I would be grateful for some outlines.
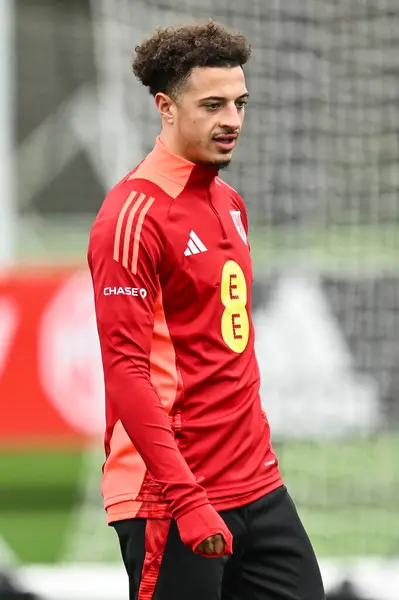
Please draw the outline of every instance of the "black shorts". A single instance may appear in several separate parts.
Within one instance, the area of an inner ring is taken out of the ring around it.
[[[195,554],[181,542],[176,524],[173,520],[132,519],[113,523],[119,537],[123,559],[129,578],[130,600],[324,600],[325,596],[319,568],[312,546],[286,488],[283,486],[252,503],[240,508],[220,512],[234,537],[233,555],[213,558],[208,558]]]

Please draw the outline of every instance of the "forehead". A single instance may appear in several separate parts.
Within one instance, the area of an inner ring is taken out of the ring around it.
[[[244,73],[242,67],[229,67],[225,68],[217,67],[202,67],[193,69],[187,82],[185,92],[193,98],[220,97],[235,99],[247,92]]]

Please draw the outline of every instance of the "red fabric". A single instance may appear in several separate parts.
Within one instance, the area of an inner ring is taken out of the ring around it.
[[[169,531],[170,527],[170,520],[154,520],[148,519],[146,523],[145,538],[145,555],[137,600],[152,600],[155,590],[158,578]]]
[[[249,246],[245,238],[248,231],[244,204],[238,194],[218,178],[214,168],[192,165],[171,155],[165,159],[166,150],[159,148],[109,193],[94,224],[91,234],[88,258],[94,286],[97,320],[104,369],[107,417],[106,449],[109,456],[115,423],[119,420],[142,458],[152,478],[159,486],[158,501],[169,507],[169,514],[178,520],[210,502],[220,510],[243,497],[260,495],[282,484],[277,461],[270,442],[269,424],[262,411],[259,394],[260,378],[254,347],[254,331],[251,316],[252,265]],[[154,320],[154,304],[161,290],[166,322],[173,345],[182,388],[172,412],[179,412],[182,426],[173,430],[151,379],[150,358]],[[220,517],[209,509],[206,524],[201,534],[205,537],[220,527]],[[118,500],[140,500],[137,516],[148,516],[142,512],[147,500],[154,501],[132,491],[129,497],[129,482],[126,478],[126,497]],[[197,250],[188,254],[190,236]],[[150,180],[152,172],[156,183]]]
[[[177,521],[177,524],[182,541],[196,553],[208,557],[214,555],[204,554],[197,551],[198,546],[207,538],[214,535],[221,534],[225,541],[225,549],[223,554],[232,554],[233,537],[227,526],[221,517],[217,520],[215,516],[213,508],[209,505],[204,505],[193,510],[180,517]]]

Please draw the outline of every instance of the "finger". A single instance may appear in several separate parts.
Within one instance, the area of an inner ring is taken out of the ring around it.
[[[214,553],[218,555],[223,554],[226,544],[224,538],[220,535],[216,535],[214,541]]]
[[[213,537],[211,537],[206,540],[206,545],[205,543],[206,549],[206,554],[211,555],[215,553],[214,541]]]
[[[211,540],[211,538],[209,537],[202,541],[197,548],[197,551],[202,553],[205,554],[209,554],[209,547]]]

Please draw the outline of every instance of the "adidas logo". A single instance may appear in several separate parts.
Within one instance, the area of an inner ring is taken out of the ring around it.
[[[192,254],[196,254],[207,251],[207,248],[195,233],[194,231],[191,231],[189,240],[187,246],[187,247],[184,253],[185,256],[191,256]]]

